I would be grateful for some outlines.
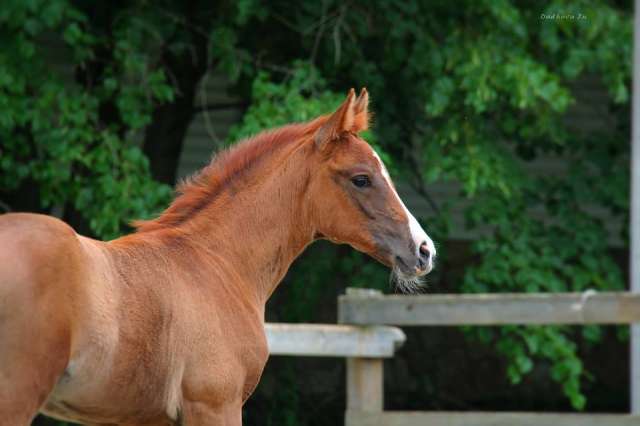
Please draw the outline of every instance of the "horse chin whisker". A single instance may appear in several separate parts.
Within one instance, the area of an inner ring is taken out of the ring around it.
[[[394,267],[390,275],[390,285],[396,290],[406,294],[417,294],[424,293],[427,288],[424,277],[416,276],[408,276],[402,273],[398,267]]]

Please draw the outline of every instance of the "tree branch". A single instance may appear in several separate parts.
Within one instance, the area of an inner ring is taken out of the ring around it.
[[[327,5],[327,0],[322,0],[321,9],[322,17],[321,15],[320,25],[316,35],[315,39],[310,58],[310,63],[314,65],[317,56],[317,52],[319,47],[322,36],[325,30],[326,13]]]

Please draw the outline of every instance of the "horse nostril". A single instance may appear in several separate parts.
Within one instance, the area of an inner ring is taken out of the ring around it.
[[[429,260],[431,253],[429,250],[427,245],[426,242],[423,242],[420,247],[419,250],[421,255],[425,260]]]

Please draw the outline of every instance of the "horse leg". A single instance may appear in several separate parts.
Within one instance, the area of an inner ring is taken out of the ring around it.
[[[22,426],[30,424],[66,367],[69,354],[69,336],[56,310],[61,306],[49,298],[25,297],[33,294],[32,290],[24,286],[19,288],[13,287],[11,292],[0,280],[0,425]]]
[[[241,402],[234,404],[227,404],[215,407],[202,402],[185,401],[183,408],[181,419],[182,421],[181,426],[196,426],[200,425],[223,426],[242,426],[242,406]]]

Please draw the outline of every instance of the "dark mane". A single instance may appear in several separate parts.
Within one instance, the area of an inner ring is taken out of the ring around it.
[[[178,195],[167,209],[156,219],[132,222],[139,233],[165,228],[171,228],[177,226],[191,218],[216,198],[230,183],[247,172],[258,162],[279,149],[285,144],[313,133],[326,121],[327,117],[321,117],[309,122],[288,125],[276,129],[262,132],[255,136],[237,143],[231,147],[217,154],[208,165],[190,178],[185,180],[177,186],[176,191]]]

